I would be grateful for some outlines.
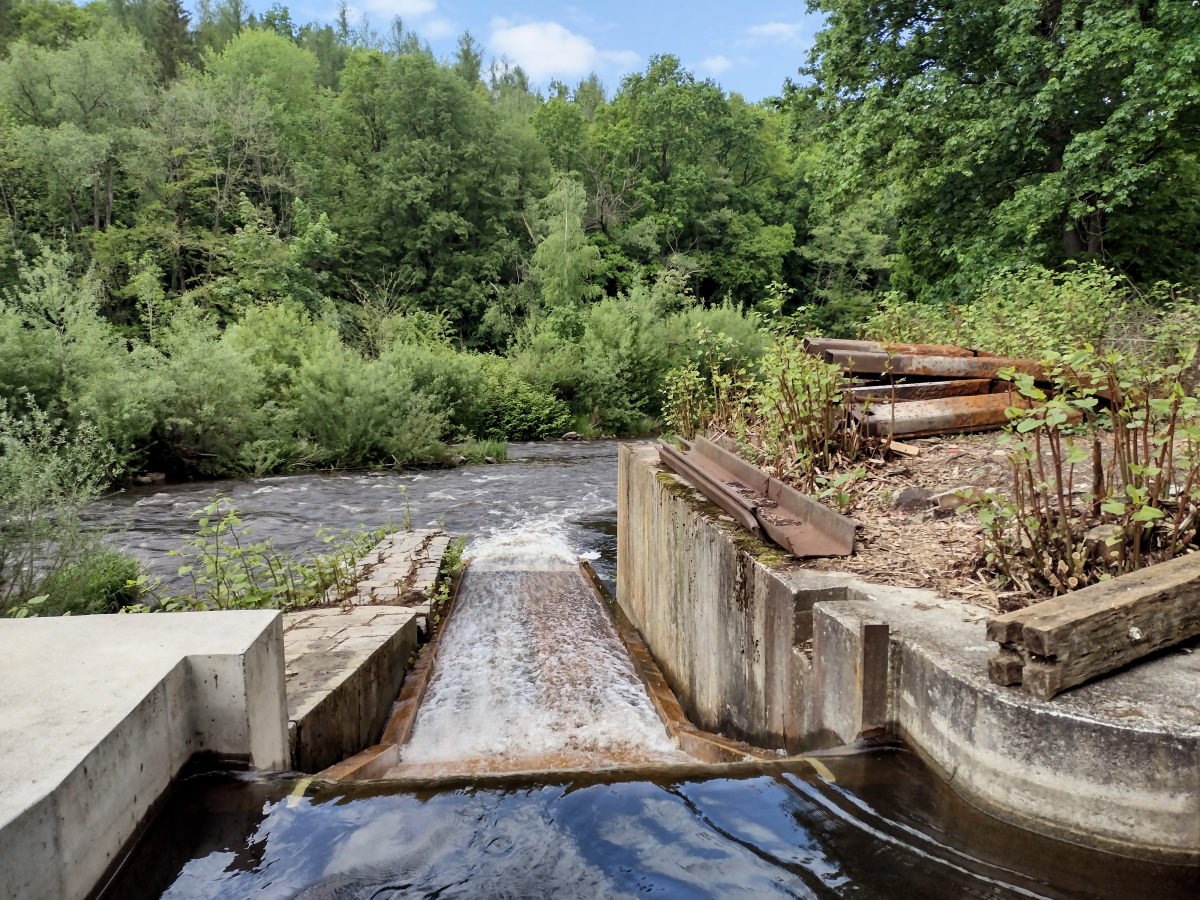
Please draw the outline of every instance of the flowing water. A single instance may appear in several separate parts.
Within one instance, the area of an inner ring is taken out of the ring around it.
[[[1200,896],[1200,870],[1138,862],[1072,847],[1007,826],[964,805],[909,752],[893,748],[827,758],[821,778],[804,762],[782,769],[705,770],[663,766],[652,776],[644,764],[680,761],[640,689],[602,606],[573,570],[576,556],[591,557],[600,575],[611,580],[615,564],[615,443],[512,445],[509,464],[422,473],[311,475],[137,489],[108,497],[89,512],[93,522],[120,525],[116,540],[169,578],[179,559],[165,556],[192,527],[187,517],[220,490],[240,506],[261,537],[291,552],[321,547],[314,527],[375,526],[410,518],[419,527],[444,519],[447,529],[472,535],[467,551],[474,559],[443,640],[441,665],[396,774],[470,772],[485,758],[489,771],[560,767],[576,771],[462,779],[419,791],[404,783],[329,784],[289,775],[203,774],[183,780],[103,898],[278,898],[350,900],[421,897],[848,897],[863,898],[1154,897],[1158,900]],[[637,772],[606,767],[632,761],[643,765]]]
[[[416,718],[411,738],[402,749],[402,761],[389,777],[413,777],[458,772],[493,772],[602,767],[688,760],[673,744],[649,701],[603,602],[581,576],[564,527],[569,511],[547,515],[474,543],[469,551],[471,563],[461,585],[456,607],[439,642],[437,668]]]
[[[177,584],[178,557],[168,555],[196,528],[193,515],[219,493],[243,510],[245,522],[254,526],[253,539],[269,538],[278,549],[290,552],[319,551],[325,546],[314,534],[319,525],[334,530],[358,527],[400,526],[407,517],[415,528],[435,527],[442,521],[448,531],[472,536],[468,556],[487,540],[499,540],[523,527],[542,528],[574,553],[591,559],[602,578],[611,579],[615,571],[616,441],[509,444],[509,460],[506,464],[413,472],[345,472],[187,483],[159,487],[131,488],[106,497],[87,510],[90,522],[119,530],[113,542],[139,557],[153,573]]]

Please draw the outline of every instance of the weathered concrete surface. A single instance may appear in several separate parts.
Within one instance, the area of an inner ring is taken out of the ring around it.
[[[617,601],[644,637],[689,718],[702,729],[730,734],[753,744],[797,751],[804,748],[811,730],[807,697],[811,665],[803,646],[811,636],[811,607],[820,600],[843,596],[841,579],[799,571],[777,575],[766,563],[783,558],[739,528],[716,507],[673,474],[657,468],[657,451],[650,445],[625,445],[619,450],[618,554]]]
[[[419,627],[423,634],[428,632],[427,619],[442,561],[451,539],[444,531],[432,530],[394,531],[356,562],[357,590],[347,598],[353,605],[381,604],[411,607],[420,614]]]
[[[307,772],[316,772],[352,755],[377,741],[402,684],[408,664],[417,650],[419,610],[406,607],[371,605],[308,610],[285,615],[284,637],[287,683],[288,733],[293,768]]]
[[[618,602],[638,626],[667,678],[696,723],[760,745],[785,744],[791,752],[846,742],[880,730],[903,737],[966,799],[1003,819],[1078,843],[1138,855],[1200,860],[1200,643],[1045,701],[989,682],[986,662],[997,646],[985,640],[986,611],[921,591],[869,585],[844,576],[805,572],[774,558],[739,529],[719,519],[707,502],[654,465],[657,455],[650,446],[624,446],[620,452]]]
[[[96,616],[0,621],[0,897],[29,900],[85,897],[185,762],[197,751],[243,758],[261,769],[287,766],[281,616],[272,610],[137,616]]]

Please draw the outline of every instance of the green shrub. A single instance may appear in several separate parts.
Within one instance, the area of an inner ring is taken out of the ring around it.
[[[241,448],[254,440],[271,436],[273,408],[267,405],[263,373],[253,364],[248,353],[220,334],[214,319],[187,305],[176,313],[161,342],[165,356],[155,435],[166,454],[165,466],[200,475],[213,476],[239,473]]]
[[[1009,461],[1013,479],[1010,496],[973,497],[986,536],[990,566],[1004,581],[1030,593],[1061,593],[1181,554],[1193,545],[1200,530],[1200,399],[1185,382],[1196,355],[1195,347],[1171,365],[1148,362],[1118,351],[1098,353],[1088,347],[1057,360],[1052,367],[1053,391],[1045,392],[1027,375],[1013,376],[1020,395],[1038,405],[1010,408]]]
[[[1065,353],[1085,345],[1106,346],[1134,303],[1131,291],[1117,274],[1097,264],[1087,264],[1056,273],[1038,265],[993,275],[971,302],[960,307],[943,307],[905,301],[894,295],[886,295],[878,310],[863,324],[864,337],[890,342],[949,343],[971,347],[1004,356],[1041,358],[1052,353]]]
[[[37,615],[88,614],[111,613],[137,602],[140,592],[138,585],[141,567],[136,559],[124,553],[98,545],[85,548],[76,561],[58,568],[43,578],[36,588],[37,594],[44,599],[33,607]]]
[[[297,428],[316,445],[314,458],[332,467],[391,466],[440,461],[446,456],[440,438],[445,426],[445,417],[435,409],[427,396],[415,390],[409,377],[379,360],[367,360],[348,347],[336,345],[305,361],[298,375],[296,404]]]
[[[265,303],[246,309],[240,319],[226,330],[224,338],[232,348],[244,355],[260,371],[266,394],[277,402],[286,403],[292,397],[297,374],[306,360],[321,352],[337,345],[339,341],[336,327],[328,321],[313,318],[299,303]]]
[[[83,528],[79,513],[117,473],[116,455],[110,446],[99,439],[97,430],[85,421],[70,429],[41,410],[27,396],[25,404],[29,411],[19,417],[0,409],[0,614],[7,614],[42,593],[41,583],[59,576],[60,571],[83,563],[96,547],[96,538]]]
[[[470,436],[483,437],[488,435],[489,395],[485,369],[487,358],[474,353],[457,351],[445,345],[418,343],[398,343],[382,355],[379,362],[397,377],[409,381],[414,388],[429,398],[432,408],[443,415],[447,426],[444,436],[449,439],[459,439]]]
[[[569,406],[550,392],[533,386],[518,375],[508,360],[493,357],[487,361],[485,368],[485,412],[480,428],[480,436],[489,440],[532,440],[558,437],[571,429],[572,418]]]

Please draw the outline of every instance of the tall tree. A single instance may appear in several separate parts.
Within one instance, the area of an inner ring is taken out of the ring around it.
[[[1168,0],[1003,0],[983,5],[965,0],[812,1],[829,19],[818,38],[811,69],[836,168],[827,172],[829,187],[848,209],[860,193],[893,182],[905,186],[897,211],[901,248],[912,268],[914,288],[948,296],[972,288],[990,268],[1033,261],[1054,264],[1084,255],[1109,259],[1142,274],[1153,274],[1153,261],[1144,258],[1144,218],[1170,212],[1171,226],[1158,229],[1155,239],[1174,246],[1198,225],[1196,204],[1180,206],[1159,189],[1193,171],[1200,142],[1200,6]]]

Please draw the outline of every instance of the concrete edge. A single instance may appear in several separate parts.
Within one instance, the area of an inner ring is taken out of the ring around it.
[[[0,825],[0,897],[28,900],[88,897],[144,825],[163,795],[194,753],[244,759],[260,769],[281,769],[287,765],[286,716],[281,623],[276,611],[238,611],[135,617],[104,616],[22,620],[7,625],[27,642],[46,642],[43,695],[28,697],[39,704],[64,703],[62,710],[45,709],[51,729],[41,736],[51,743],[35,761],[39,774],[25,804]],[[105,665],[115,664],[114,627],[128,640],[130,631],[151,650],[144,673],[127,673],[117,697],[102,683],[80,683],[81,657],[91,647],[105,647]],[[240,630],[219,628],[222,615],[240,623]],[[4,776],[22,778],[21,769],[6,764]],[[197,616],[206,617],[195,635],[190,627]],[[73,654],[69,666],[59,666],[62,653]],[[62,723],[63,735],[54,735],[55,724]]]

